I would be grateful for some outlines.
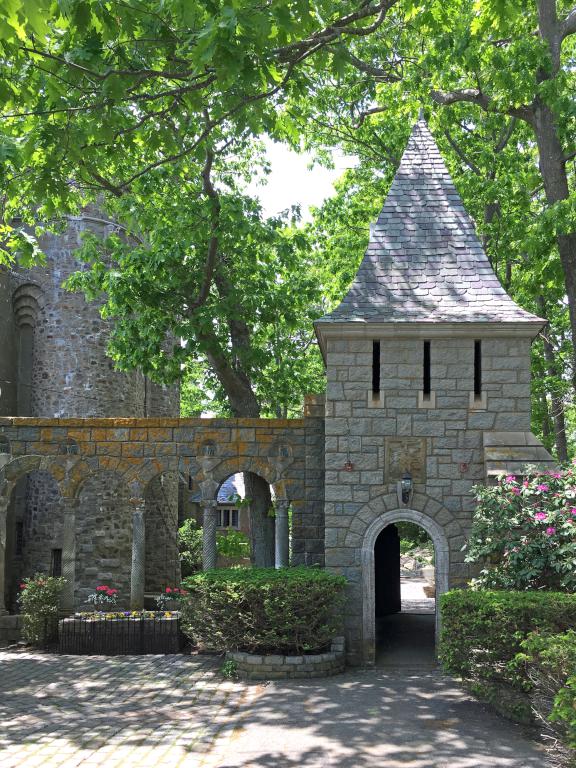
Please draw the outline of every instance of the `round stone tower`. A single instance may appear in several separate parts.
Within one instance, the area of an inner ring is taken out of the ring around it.
[[[79,217],[70,217],[65,233],[45,236],[40,242],[47,263],[30,269],[0,269],[0,337],[3,343],[0,358],[0,416],[27,416],[57,418],[172,417],[179,416],[179,387],[165,387],[151,383],[140,372],[119,373],[106,353],[111,324],[100,316],[98,303],[88,303],[82,294],[71,293],[62,287],[65,280],[82,266],[73,255],[81,243],[82,232],[90,231],[104,237],[116,228],[98,212],[86,211]],[[128,489],[122,486],[113,472],[103,472],[87,481],[79,491],[82,521],[77,548],[78,555],[75,590],[79,605],[98,583],[108,583],[120,590],[122,605],[127,602],[130,592],[129,573],[121,566],[132,539],[132,516]],[[14,577],[5,594],[9,605],[14,608],[16,587],[21,578],[39,571],[58,575],[63,536],[63,504],[53,478],[45,472],[33,472],[22,478],[13,494],[7,534],[7,554],[12,560]],[[149,564],[146,577],[148,591],[153,593],[178,580],[179,565],[177,547],[178,477],[166,475],[153,479],[146,489],[147,549]]]

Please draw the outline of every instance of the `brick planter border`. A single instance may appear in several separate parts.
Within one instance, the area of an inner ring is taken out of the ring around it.
[[[314,678],[333,676],[343,671],[345,667],[345,644],[343,636],[333,639],[329,653],[295,656],[273,655],[259,655],[229,650],[226,654],[226,661],[235,661],[239,676],[246,679],[255,680]]]

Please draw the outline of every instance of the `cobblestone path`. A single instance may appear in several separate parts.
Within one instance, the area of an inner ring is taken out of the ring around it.
[[[0,653],[0,768],[54,768],[136,766],[148,766],[178,768],[202,768],[217,738],[224,741],[240,707],[248,704],[260,687],[224,681],[216,674],[216,663],[208,657],[173,656],[87,657],[4,651]]]

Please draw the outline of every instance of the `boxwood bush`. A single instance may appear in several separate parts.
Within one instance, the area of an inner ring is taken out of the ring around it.
[[[530,699],[533,711],[539,721],[546,723],[546,729],[553,738],[560,739],[571,752],[572,764],[576,764],[576,631],[570,630],[564,633],[552,635],[533,632],[522,643],[522,652],[516,656],[516,663],[525,673],[531,684]]]
[[[253,653],[300,654],[320,652],[328,648],[332,639],[340,628],[345,579],[317,568],[297,567],[278,569],[256,568],[241,568],[219,569],[195,574],[184,581],[188,593],[182,607],[182,622],[185,633],[196,643],[204,648],[218,651],[239,650]]]
[[[563,632],[576,625],[576,595],[552,592],[530,592],[463,590],[455,590],[440,596],[442,622],[439,653],[444,669],[465,678],[504,679],[517,684],[516,673],[509,670],[507,665],[521,650],[521,643],[531,632],[538,630],[553,633]]]

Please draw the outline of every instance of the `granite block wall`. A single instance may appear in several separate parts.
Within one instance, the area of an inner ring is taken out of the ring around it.
[[[484,480],[482,435],[485,430],[530,431],[530,339],[509,337],[482,340],[482,394],[474,399],[474,338],[431,337],[431,391],[428,399],[423,394],[423,338],[380,338],[380,394],[372,392],[373,339],[329,339],[327,349],[327,384],[325,436],[325,484],[326,566],[350,579],[346,617],[349,660],[358,663],[364,659],[363,617],[367,596],[362,549],[367,529],[378,517],[402,507],[397,485],[406,470],[412,475],[414,492],[408,507],[441,526],[449,552],[448,586],[457,586],[470,576],[462,551],[473,508],[472,486]]]

